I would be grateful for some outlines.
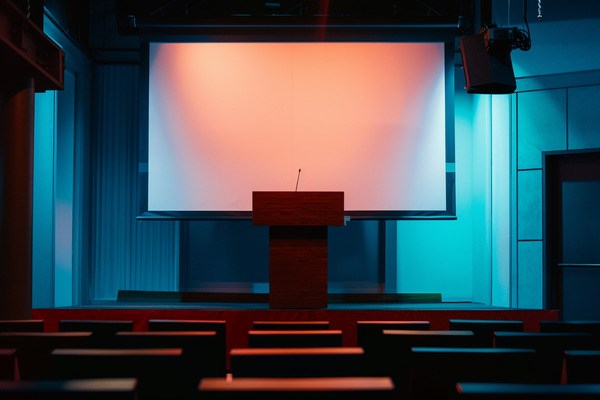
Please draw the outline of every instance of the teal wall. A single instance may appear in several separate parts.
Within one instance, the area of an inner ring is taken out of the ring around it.
[[[512,198],[515,211],[512,221],[514,225],[514,234],[512,238],[514,255],[513,280],[516,289],[513,301],[516,306],[527,308],[542,308],[544,304],[543,288],[544,280],[543,248],[542,155],[544,151],[600,148],[600,63],[600,43],[595,39],[600,33],[600,25],[597,19],[579,20],[551,22],[535,21],[531,24],[532,48],[529,52],[513,52],[513,61],[517,83],[517,93],[513,106],[514,112],[513,121],[515,128],[512,147],[514,161],[512,169],[515,183]]]
[[[88,263],[89,247],[86,222],[90,211],[90,205],[88,201],[89,171],[88,157],[89,153],[91,63],[83,52],[53,22],[44,17],[45,33],[61,47],[65,53],[64,89],[60,91],[49,91],[35,94],[34,155],[32,265],[33,307],[66,306],[84,302],[88,294],[82,294],[82,288],[86,286],[83,280]]]

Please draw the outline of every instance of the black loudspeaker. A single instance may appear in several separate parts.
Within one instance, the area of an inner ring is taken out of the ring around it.
[[[513,93],[516,88],[516,83],[510,54],[512,49],[509,43],[497,43],[490,46],[486,41],[485,33],[480,33],[475,35],[465,36],[460,39],[460,45],[464,72],[466,84],[465,88],[468,93],[485,94],[506,94]]]

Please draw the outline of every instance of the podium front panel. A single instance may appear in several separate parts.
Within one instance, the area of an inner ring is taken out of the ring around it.
[[[328,235],[326,226],[295,226],[291,227],[271,226],[270,234],[269,303],[271,308],[326,308],[328,297]]]
[[[296,226],[300,225],[319,226],[341,226],[344,222],[344,192],[301,192],[253,191],[252,218],[254,225],[285,226]]]

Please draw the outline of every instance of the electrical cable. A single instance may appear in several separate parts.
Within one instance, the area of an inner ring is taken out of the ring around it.
[[[530,30],[527,17],[527,0],[523,0],[523,20],[527,29],[525,30],[517,28],[513,28],[513,32],[515,39],[512,44],[512,48],[515,49],[517,48],[521,50],[526,51],[530,50],[531,46],[531,37]]]

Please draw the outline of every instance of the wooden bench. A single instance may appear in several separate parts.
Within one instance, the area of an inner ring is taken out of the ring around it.
[[[148,322],[148,330],[151,331],[215,331],[220,335],[226,336],[226,331],[227,325],[225,320],[203,320],[181,319],[150,319]]]
[[[564,350],[587,349],[594,345],[594,335],[583,333],[561,332],[494,332],[494,346],[508,348],[529,348],[537,351],[542,359],[541,368],[538,372],[543,376],[545,383],[561,383],[562,379]]]
[[[111,340],[118,331],[133,331],[133,321],[127,320],[87,320],[59,320],[58,325],[58,332],[91,332],[92,334],[90,346],[107,347],[107,342]]]
[[[476,347],[477,342],[472,331],[446,330],[404,330],[384,329],[382,339],[387,346],[392,346],[407,354],[412,347]]]
[[[430,321],[409,321],[387,320],[362,320],[356,322],[357,345],[366,349],[367,351],[370,346],[375,346],[381,341],[381,337],[384,329],[393,330],[430,330]]]
[[[24,320],[0,320],[0,332],[44,332],[44,320],[38,319],[26,319]]]
[[[371,375],[384,375],[388,372],[381,361],[382,356],[384,356],[386,346],[383,343],[383,330],[430,330],[430,321],[380,320],[361,320],[356,322],[357,346],[362,347],[365,351],[365,357]]]
[[[17,349],[12,349],[0,348],[0,380],[12,380],[16,378],[16,357]]]
[[[265,348],[272,347],[276,348],[285,347],[338,347],[342,346],[342,330],[250,330],[248,333],[248,345],[252,348]]]
[[[255,330],[326,330],[330,328],[329,321],[253,321],[252,329]]]
[[[523,332],[524,328],[524,322],[519,320],[484,320],[480,319],[476,320],[464,319],[449,319],[449,330],[465,330],[473,332],[481,347],[493,347],[494,337],[494,332],[498,331],[519,332]]]
[[[137,380],[132,378],[125,378],[121,379],[93,379],[71,380],[43,380],[21,381],[0,381],[0,398],[4,400],[119,400],[137,400]]]
[[[365,361],[363,349],[358,347],[318,347],[316,348],[244,348],[232,349],[230,353],[231,371],[233,377],[322,377],[345,376],[366,376],[368,371]]]
[[[12,348],[17,350],[18,373],[20,378],[24,380],[43,379],[49,379],[51,375],[50,354],[52,350],[59,348],[84,348],[90,346],[92,334],[89,332],[4,332],[0,334],[0,347],[5,348]]]
[[[527,383],[488,383],[458,382],[456,386],[457,400],[545,400],[549,399],[556,400],[567,400],[600,399],[600,384],[571,384],[547,383],[543,384]]]
[[[594,320],[546,320],[544,321],[540,321],[540,332],[574,332],[589,333],[599,337],[600,333],[600,321]]]
[[[224,344],[218,334],[214,331],[146,331],[144,332],[118,332],[111,343],[113,348],[136,348],[140,349],[149,348],[181,348],[183,351],[183,356],[187,371],[198,379],[207,376],[226,376],[226,352]]]
[[[567,350],[564,354],[564,370],[566,383],[600,383],[600,350]]]
[[[410,354],[412,347],[476,347],[477,342],[472,331],[440,330],[391,330],[385,329],[382,336],[381,345],[377,350],[380,364],[378,370],[381,375],[393,377],[399,396],[406,396],[408,392],[409,380]]]
[[[182,355],[182,349],[176,348],[168,349],[55,349],[51,354],[54,379],[63,380],[109,378],[135,378],[138,382],[138,392],[140,399],[164,400],[169,399],[182,399],[190,394],[198,382],[191,382],[188,377]]]
[[[535,373],[538,369],[540,360],[535,350],[527,349],[511,349],[486,347],[481,348],[412,347],[410,356],[408,397],[413,400],[448,399],[453,397],[456,382],[515,382],[530,383],[539,382],[539,379]]]
[[[226,369],[227,359],[227,324],[226,320],[208,320],[186,319],[148,319],[148,331],[213,331],[217,333],[218,346],[223,352],[221,356],[225,364],[217,368]]]
[[[215,399],[226,400],[241,399],[282,400],[280,399],[293,400],[301,399],[338,400],[390,400],[394,399],[394,388],[393,383],[389,377],[318,377],[314,378],[236,378],[231,379],[221,378],[204,378],[198,386],[199,398],[210,400]]]
[[[133,331],[133,321],[127,320],[59,320],[58,325],[58,332],[92,332],[93,334],[110,335],[120,331]]]

